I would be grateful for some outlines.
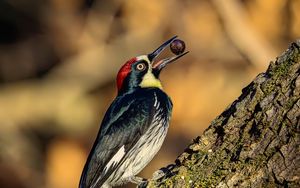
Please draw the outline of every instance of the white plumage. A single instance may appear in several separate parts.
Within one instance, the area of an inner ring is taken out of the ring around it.
[[[118,169],[118,174],[113,173],[108,180],[108,183],[111,178],[115,180],[118,179],[120,180],[111,186],[120,185],[127,181],[132,177],[139,173],[154,157],[161,147],[166,136],[168,127],[169,117],[164,116],[161,108],[159,108],[160,104],[157,98],[156,93],[155,95],[154,108],[159,110],[156,110],[150,127],[134,146],[127,154],[126,159]],[[120,174],[120,172],[123,172],[121,176],[115,177]]]

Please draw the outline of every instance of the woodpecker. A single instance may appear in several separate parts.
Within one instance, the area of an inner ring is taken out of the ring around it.
[[[168,64],[187,54],[189,52],[184,52],[178,55],[160,60],[156,62],[154,61],[160,53],[174,41],[177,37],[177,35],[164,43],[153,52],[147,55],[142,55],[131,59],[124,64],[119,71],[117,77],[117,84],[118,94],[107,111],[104,117],[96,139],[84,167],[79,184],[79,188],[107,188],[124,184],[130,182],[137,184],[145,183],[144,179],[136,176],[152,159],[161,147],[167,133],[172,109],[172,102],[168,95],[162,89],[162,85],[159,76],[162,69]]]

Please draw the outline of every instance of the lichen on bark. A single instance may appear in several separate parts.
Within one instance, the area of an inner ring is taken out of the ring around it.
[[[242,94],[219,116],[214,120],[205,132],[194,140],[180,156],[176,159],[175,164],[170,165],[168,172],[161,179],[149,181],[148,187],[217,187],[221,188],[226,187],[300,187],[300,155],[299,151],[300,137],[300,40],[290,46],[275,62],[271,62],[266,72],[260,74],[246,87],[242,90]]]

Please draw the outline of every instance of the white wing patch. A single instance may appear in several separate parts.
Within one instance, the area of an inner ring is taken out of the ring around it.
[[[158,101],[156,93],[154,93],[155,98],[154,107],[158,110],[160,106],[160,102]],[[162,110],[161,108],[160,110]],[[160,112],[160,111],[159,110],[159,112]]]
[[[122,158],[125,154],[125,149],[124,144],[118,151],[110,160],[105,167],[103,171],[103,174],[105,174],[109,168],[117,164]],[[97,180],[93,186],[91,187],[94,188],[95,184],[96,186],[98,182],[99,181],[101,176],[99,176]]]
[[[158,102],[156,93],[154,93],[155,99],[154,107],[155,106],[156,107],[157,106],[157,102]]]
[[[125,154],[125,149],[124,144],[118,151],[111,159],[107,164],[104,169],[104,173],[106,173],[107,170],[112,166],[119,162]]]

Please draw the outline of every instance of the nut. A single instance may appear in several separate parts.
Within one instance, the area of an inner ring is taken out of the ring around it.
[[[183,41],[179,39],[175,39],[170,45],[170,49],[172,52],[173,53],[177,55],[178,55],[184,52],[185,48],[185,44],[184,41]]]

